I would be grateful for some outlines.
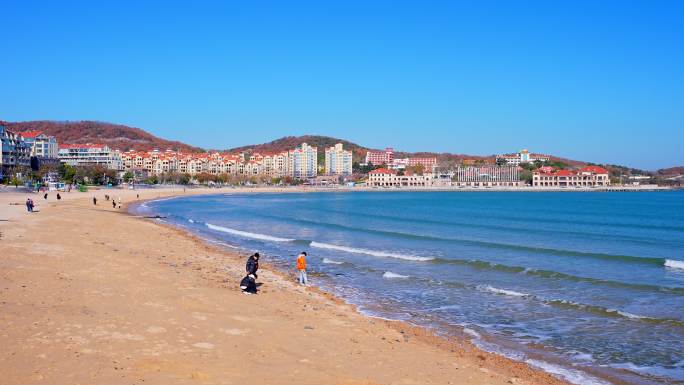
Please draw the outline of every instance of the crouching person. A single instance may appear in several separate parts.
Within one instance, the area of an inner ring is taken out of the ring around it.
[[[240,284],[240,288],[244,294],[256,294],[257,292],[257,288],[254,275],[253,274],[249,274],[243,278]]]

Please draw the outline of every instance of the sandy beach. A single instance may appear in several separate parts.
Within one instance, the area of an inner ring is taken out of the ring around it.
[[[175,195],[225,192],[214,190],[118,190],[63,193],[58,203],[52,191],[47,199],[32,193],[38,212],[29,215],[24,204],[27,194],[9,191],[0,195],[0,385],[54,384],[482,384],[560,384],[565,382],[520,363],[478,350],[465,340],[437,338],[427,331],[401,323],[364,317],[344,302],[314,288],[297,286],[293,277],[262,263],[258,281],[262,284],[258,295],[244,296],[236,286],[244,273],[245,255],[226,252],[188,234],[154,220],[129,215],[104,200],[105,193],[131,204],[139,193],[141,200]],[[91,202],[94,195],[100,200],[96,206]]]

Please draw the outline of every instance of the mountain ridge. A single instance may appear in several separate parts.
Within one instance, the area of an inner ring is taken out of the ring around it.
[[[119,124],[89,120],[75,121],[61,121],[45,120],[14,122],[0,120],[0,124],[4,125],[10,130],[15,132],[34,131],[42,131],[49,135],[56,137],[59,143],[99,143],[107,145],[111,148],[123,150],[149,151],[155,149],[164,150],[168,149],[185,152],[203,152],[203,148],[178,141],[169,140],[158,137],[142,129]],[[354,162],[364,162],[366,150],[380,150],[363,146],[347,140],[321,135],[303,135],[301,136],[286,136],[264,143],[246,145],[218,151],[229,152],[245,151],[250,152],[278,152],[292,149],[304,142],[319,148],[321,154],[324,148],[341,142],[346,149],[352,150]],[[399,157],[417,156],[422,157],[436,157],[441,164],[452,165],[467,159],[473,160],[492,161],[496,155],[474,155],[450,153],[424,152],[409,152],[397,151],[394,156]],[[576,167],[592,163],[569,159],[546,154],[554,161],[559,161]],[[675,166],[652,171],[661,174],[684,173],[684,166]],[[621,166],[607,165],[612,168]],[[637,171],[643,170],[629,169]]]

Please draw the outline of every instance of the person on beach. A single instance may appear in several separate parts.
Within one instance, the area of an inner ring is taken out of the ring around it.
[[[119,195],[118,200],[118,208],[121,209],[122,203],[121,197]]]
[[[93,204],[96,205],[97,203],[97,198],[95,197],[93,197]]]
[[[31,198],[27,198],[26,205],[28,213],[29,212],[33,212],[33,206]]]
[[[243,278],[240,283],[240,288],[244,294],[256,294],[257,292],[257,288],[255,280],[255,276],[251,274],[249,274]]]
[[[48,193],[45,193],[44,195],[44,199],[47,200],[48,197]]]
[[[112,205],[113,209],[116,209],[116,202],[114,201],[112,201]]]
[[[307,253],[305,252],[301,252],[303,253],[300,253],[297,259],[297,267],[299,274],[299,283],[302,285],[307,285],[308,283],[307,275],[306,270],[306,259]]]
[[[246,271],[248,275],[254,275],[255,279],[258,278],[257,272],[258,268],[259,253],[255,253],[248,258],[246,265]]]
[[[59,191],[56,196],[56,197],[58,201],[61,200],[61,194],[60,196]]]

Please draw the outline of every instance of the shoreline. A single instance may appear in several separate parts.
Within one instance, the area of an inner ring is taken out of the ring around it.
[[[404,320],[387,318],[362,311],[357,305],[338,295],[314,284],[306,288],[322,295],[334,302],[344,304],[361,316],[384,322],[389,327],[403,333],[407,330],[412,331],[412,335],[436,346],[440,346],[453,352],[455,347],[471,351],[478,355],[485,354],[526,367],[532,370],[539,371],[565,383],[577,383],[584,384],[583,380],[589,380],[591,384],[605,384],[604,380],[616,385],[632,383],[623,379],[619,373],[607,371],[603,368],[595,366],[585,366],[577,368],[564,364],[559,358],[545,355],[552,352],[552,348],[539,345],[534,349],[516,350],[523,347],[511,348],[510,341],[503,345],[498,345],[505,340],[493,335],[481,335],[475,332],[480,341],[476,342],[472,339],[473,335],[469,333],[469,329],[463,326],[443,324],[448,331],[444,332],[432,327]],[[247,251],[238,246],[226,246],[221,242],[206,238],[176,223],[163,220],[155,223],[174,230],[197,241],[222,251],[229,252],[225,247],[235,248],[236,252]],[[289,274],[280,267],[261,259],[260,265],[266,266],[283,280],[295,282],[294,273]],[[288,190],[269,191],[238,191],[234,193],[270,193],[335,192],[334,188],[321,191],[310,189],[299,191]],[[504,348],[498,352],[478,346],[478,342]],[[183,196],[175,196],[170,198],[149,199],[134,205],[139,206],[144,203],[180,198]],[[521,353],[526,355],[524,359],[511,357]],[[143,216],[137,217],[153,221],[158,218]],[[128,207],[127,211],[131,216],[135,207]],[[566,382],[568,378],[574,378],[577,382]],[[224,194],[202,194],[197,196]],[[153,212],[152,215],[159,215]]]
[[[418,374],[431,376],[429,381],[422,381],[417,383],[444,383],[450,380],[457,380],[452,383],[475,383],[568,384],[541,370],[532,368],[526,363],[512,360],[495,354],[482,351],[465,338],[451,339],[440,336],[428,329],[401,321],[383,320],[361,314],[356,307],[333,295],[316,288],[309,287],[305,289],[293,284],[293,278],[267,263],[262,263],[263,279],[269,284],[259,296],[237,296],[239,300],[256,298],[272,311],[267,316],[273,316],[273,307],[278,307],[277,301],[293,301],[300,307],[304,300],[304,308],[313,308],[315,312],[325,308],[335,308],[333,314],[318,315],[310,322],[326,323],[342,316],[353,319],[357,330],[361,331],[361,335],[386,334],[379,343],[364,343],[358,336],[350,338],[351,343],[341,343],[343,349],[356,349],[367,350],[384,355],[393,355],[400,345],[403,354],[389,367],[384,362],[385,368],[377,375],[386,379],[371,379],[373,373],[377,368],[368,368],[368,376],[363,383],[396,383],[400,377],[396,377],[402,369],[411,367],[413,361],[420,361],[418,367],[431,366],[434,370],[426,372],[404,373],[408,376]],[[114,215],[128,212],[128,207],[116,211],[106,206],[100,206],[93,212],[90,200],[93,194],[103,195],[109,189],[84,193],[74,192],[65,194],[62,202],[47,202],[44,215],[21,216],[16,209],[22,212],[25,208],[8,206],[8,201],[15,200],[25,192],[9,198],[6,193],[0,195],[2,219],[6,217],[10,220],[10,226],[5,222],[0,222],[0,232],[4,233],[1,240],[7,247],[7,239],[16,239],[17,246],[10,243],[10,259],[2,261],[4,270],[8,269],[8,262],[22,266],[27,262],[22,260],[33,256],[44,257],[49,255],[48,251],[55,248],[67,240],[61,238],[51,239],[40,239],[36,242],[30,242],[35,248],[27,253],[21,246],[27,247],[26,241],[20,239],[37,223],[30,223],[37,221],[50,230],[59,232],[60,222],[64,221],[64,214],[68,214],[75,222],[94,216],[93,227],[87,230],[104,230],[107,235],[106,227],[113,222],[119,222],[117,227],[112,227],[110,235],[118,236],[120,232],[141,231],[140,237],[153,245],[147,245],[150,253],[161,250],[167,254],[176,253],[169,249],[171,243],[183,243],[189,253],[194,249],[206,251],[213,256],[205,260],[189,259],[174,255],[174,262],[170,262],[166,255],[156,258],[159,264],[176,270],[176,274],[187,273],[191,275],[198,270],[200,275],[209,270],[211,278],[204,282],[211,288],[219,288],[219,297],[234,297],[237,291],[234,287],[241,274],[240,270],[244,261],[238,252],[230,252],[216,245],[211,245],[203,238],[170,224],[127,215]],[[226,193],[285,192],[289,189],[253,189],[190,189],[184,194],[176,189],[166,190],[153,189],[133,190],[120,190],[128,205],[134,201],[140,203],[145,201],[180,196],[222,194]],[[0,362],[0,367],[10,374],[10,382],[14,379],[23,384],[38,383],[47,376],[42,374],[40,379],[29,372],[40,372],[40,363],[36,366],[21,365],[10,370],[8,364],[13,358],[4,357]],[[320,376],[343,365],[338,359],[330,359],[320,365],[328,364],[327,371],[318,371],[318,381],[303,383],[359,383],[355,381],[344,381],[338,376],[327,378]],[[0,342],[10,350],[17,347],[17,343],[25,342],[31,337],[18,338],[20,333],[9,333],[8,330],[14,322],[9,322],[10,327],[4,329]],[[14,297],[3,293],[4,321],[24,315],[21,309],[14,311],[6,306]],[[147,255],[143,260],[135,257],[125,262],[136,264],[143,270],[152,270],[157,264],[149,264]],[[209,378],[216,378],[202,373],[190,374],[190,378],[205,380],[204,383],[214,383]],[[274,376],[272,383],[298,383],[303,381],[290,381],[288,377]],[[10,271],[2,276],[1,283],[8,284],[14,282]],[[281,318],[281,322],[297,321],[298,317],[296,312]],[[206,349],[206,345],[201,342],[188,349],[190,356],[196,350]],[[426,362],[415,357],[418,350],[430,356],[432,360]],[[175,295],[179,293],[166,287],[157,286],[158,291],[164,290],[169,295]],[[220,267],[216,265],[216,260],[232,262],[230,267]],[[331,337],[337,342],[342,342],[340,334],[344,335],[346,331],[339,331]],[[133,341],[137,341],[138,334],[119,332],[118,337],[130,335],[134,336]],[[40,346],[28,344],[34,354],[41,351]],[[294,366],[306,364],[311,359],[305,358],[296,362]],[[314,339],[315,344],[326,346],[327,340]],[[138,374],[149,375],[151,379],[156,376],[138,368]],[[217,272],[226,270],[230,278],[219,279],[223,275]],[[109,267],[117,268],[116,260],[108,260]],[[81,357],[92,354],[84,352],[93,349],[82,349],[79,354]],[[295,192],[316,191],[318,189],[299,189]],[[168,384],[168,373],[162,373],[160,378],[164,378]],[[133,200],[136,193],[141,193],[141,200]],[[276,309],[276,315],[283,315],[284,309]],[[78,341],[88,338],[81,336],[73,336]],[[93,264],[91,260],[86,259],[81,261],[86,264]],[[122,247],[115,243],[109,246],[118,249]],[[41,200],[38,206],[42,212],[44,204]],[[282,342],[271,347],[276,348],[286,343]],[[60,256],[60,259],[68,258],[68,253]],[[310,328],[305,330],[319,330],[319,326]],[[385,381],[394,374],[394,381]],[[137,247],[133,247],[132,254],[136,254]],[[55,376],[52,383],[60,383]],[[283,292],[273,292],[274,287]],[[68,276],[68,271],[59,273]],[[395,336],[394,341],[390,340],[391,335]],[[97,383],[117,383],[106,381]],[[217,345],[208,343],[213,348]],[[131,283],[135,289],[136,282]],[[402,359],[407,362],[399,364]],[[75,246],[83,246],[79,242]],[[192,290],[200,290],[201,286]],[[420,379],[427,380],[427,376]],[[13,210],[5,210],[9,207]],[[23,366],[25,370],[19,370]]]

